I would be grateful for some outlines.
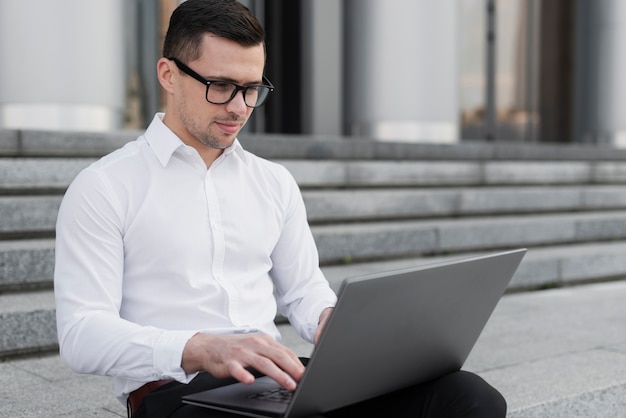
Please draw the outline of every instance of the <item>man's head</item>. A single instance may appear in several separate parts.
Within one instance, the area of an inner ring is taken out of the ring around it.
[[[258,86],[270,83],[264,77],[265,55],[264,32],[259,22],[249,10],[236,0],[187,0],[176,9],[171,18],[163,49],[164,57],[157,62],[158,81],[167,93],[166,113],[163,122],[187,144],[195,148],[209,165],[227,147],[231,145],[251,115],[254,107],[261,104],[272,88]]]

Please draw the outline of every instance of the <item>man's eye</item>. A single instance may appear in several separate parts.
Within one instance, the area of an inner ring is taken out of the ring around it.
[[[213,89],[217,91],[230,91],[233,89],[233,85],[225,82],[221,82],[217,81],[218,82],[211,82],[211,89]]]

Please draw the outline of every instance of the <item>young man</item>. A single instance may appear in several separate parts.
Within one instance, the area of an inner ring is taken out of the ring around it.
[[[254,16],[236,0],[187,0],[173,13],[164,45],[164,57],[157,62],[158,78],[167,95],[166,114],[157,114],[143,136],[96,162],[78,175],[64,197],[57,223],[55,282],[59,344],[62,358],[77,372],[114,376],[116,396],[127,405],[131,416],[218,416],[202,408],[180,405],[182,395],[237,381],[253,382],[252,370],[271,377],[292,391],[305,371],[299,358],[282,344],[274,320],[277,310],[287,317],[302,337],[315,344],[337,299],[318,267],[318,254],[306,218],[303,201],[293,177],[282,167],[244,151],[236,138],[255,107],[262,105],[274,87],[264,76],[265,56],[264,31]],[[457,416],[444,411],[459,411],[458,416],[503,416],[506,406],[500,394],[475,375],[459,372],[430,383],[336,412],[331,415],[413,416],[423,410],[441,416]]]

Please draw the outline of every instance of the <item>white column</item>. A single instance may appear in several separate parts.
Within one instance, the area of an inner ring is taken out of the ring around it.
[[[600,10],[598,25],[598,49],[599,59],[598,63],[597,86],[598,125],[601,135],[605,140],[621,147],[626,147],[626,1],[620,0],[604,0],[598,3]]]
[[[603,0],[577,3],[576,66],[574,117],[573,125],[575,138],[577,142],[611,144],[626,148],[626,75],[626,2],[622,0]]]
[[[0,128],[79,130],[104,130],[122,127],[126,85],[125,42],[123,11],[123,0],[30,0],[26,1],[0,1],[0,121]]]
[[[340,135],[342,128],[342,112],[343,104],[341,84],[342,76],[342,13],[341,2],[334,0],[304,0],[302,4],[303,52],[302,87],[302,113],[303,133],[321,135]]]
[[[458,61],[457,57],[458,35],[457,0],[345,0],[346,40],[345,50],[346,63],[344,99],[346,103],[345,122],[349,134],[387,140],[446,142],[457,142],[459,136]]]

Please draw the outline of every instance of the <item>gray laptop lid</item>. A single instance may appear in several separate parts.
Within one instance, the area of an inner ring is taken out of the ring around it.
[[[238,411],[247,415],[300,417],[318,414],[432,379],[461,368],[527,250],[520,249],[512,251],[427,265],[347,279],[343,282],[336,307],[318,344],[313,352],[305,374],[284,413],[275,404],[267,411],[263,411],[263,402],[250,399],[238,399],[230,391],[239,386],[249,394],[252,388],[242,384],[207,391],[185,397],[186,402],[218,409]]]

